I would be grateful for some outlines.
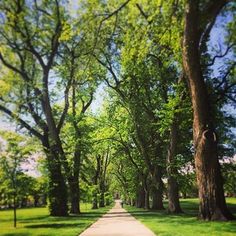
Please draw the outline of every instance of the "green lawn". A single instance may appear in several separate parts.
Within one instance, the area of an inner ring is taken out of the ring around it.
[[[173,215],[167,214],[165,210],[157,212],[158,211],[147,211],[133,207],[126,206],[125,208],[134,216],[152,230],[156,235],[161,236],[236,236],[236,221],[232,222],[206,222],[197,220],[198,204],[198,199],[185,199],[181,201],[181,205],[185,213],[178,215]],[[236,214],[236,198],[228,198],[227,201],[228,205],[233,213]]]
[[[31,235],[36,236],[75,236],[79,234],[83,231],[89,226],[97,219],[105,213],[111,207],[107,207],[96,210],[90,210],[92,205],[88,204],[82,204],[81,209],[83,213],[79,216],[59,217],[54,217],[48,216],[48,212],[47,208],[35,208],[21,209],[17,210],[18,221],[16,230],[14,229],[12,220],[13,214],[13,210],[0,210],[0,235],[9,236],[14,236],[12,235],[21,236],[27,236]]]

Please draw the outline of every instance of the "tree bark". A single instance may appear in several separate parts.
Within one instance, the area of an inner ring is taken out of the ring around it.
[[[58,154],[55,150],[55,148],[50,147],[47,138],[48,137],[44,138],[43,143],[44,149],[47,156],[48,167],[49,175],[49,186],[48,193],[49,203],[49,207],[50,215],[53,216],[67,216],[68,214],[67,197],[67,189],[61,169],[61,162]]]
[[[206,220],[228,220],[234,218],[227,208],[224,195],[223,184],[217,152],[217,142],[213,119],[214,115],[212,111],[207,89],[204,81],[203,74],[200,62],[199,41],[200,40],[199,33],[199,2],[194,0],[188,0],[185,9],[185,23],[183,43],[183,65],[186,73],[190,91],[194,117],[193,122],[193,135],[195,151],[195,163],[199,193],[200,204],[199,211],[199,218]]]
[[[105,185],[103,181],[103,179],[100,183],[100,194],[99,203],[99,207],[105,207]]]
[[[148,175],[146,174],[147,175],[143,175],[143,183],[145,195],[144,206],[145,209],[150,209],[150,200],[149,202],[150,189],[148,185]]]
[[[97,185],[98,185],[98,181],[100,173],[101,165],[101,159],[100,155],[96,155],[96,159],[97,163],[96,162],[97,166],[96,164],[95,174],[93,178],[93,183],[95,187],[93,194],[92,210],[93,209],[98,209],[98,195],[97,197],[98,192]]]
[[[48,163],[49,169],[49,179],[50,177],[49,186],[49,193],[48,191],[49,203],[50,215],[53,216],[66,216],[68,215],[67,196],[67,188],[61,171],[61,167],[59,157],[55,158],[55,153],[53,163],[51,160],[49,164]]]
[[[144,208],[145,206],[145,192],[143,186],[140,186],[137,192],[136,203],[137,204],[135,204],[137,208]]]
[[[95,190],[93,197],[92,205],[92,209],[98,209],[98,202],[97,197],[97,193]]]
[[[79,143],[77,143],[75,149],[73,161],[73,169],[72,174],[68,177],[68,181],[70,189],[70,196],[71,204],[70,213],[75,214],[79,214],[80,212],[80,191],[79,180],[81,160],[81,144]],[[80,139],[80,137],[77,133],[77,139]],[[78,134],[78,131],[77,132]]]
[[[167,181],[168,201],[168,212],[171,213],[181,213],[182,211],[181,207],[180,206],[179,197],[178,184],[176,178],[177,171],[175,165],[174,160],[175,154],[176,156],[177,138],[177,122],[174,117],[170,132],[170,144],[168,149],[167,160],[167,174],[168,178]]]
[[[146,209],[150,209],[150,205],[149,196],[149,189],[145,189],[145,204],[144,208]]]
[[[162,210],[164,209],[163,200],[163,183],[161,178],[162,174],[161,171],[161,167],[157,167],[151,172],[153,172],[152,175],[153,186],[152,195],[152,209],[157,210]]]
[[[79,186],[79,182],[77,177],[73,176],[74,177],[70,179],[69,188],[70,186],[70,203],[71,201],[70,213],[75,214],[79,214],[80,212],[80,195]]]
[[[182,213],[182,210],[180,206],[179,197],[178,184],[175,177],[171,176],[169,176],[168,179],[168,212],[171,213]]]
[[[152,195],[152,209],[155,210],[161,210],[165,209],[163,203],[163,196],[161,191],[156,188],[153,188]]]
[[[13,201],[13,205],[14,217],[14,228],[16,228],[17,224],[17,216],[16,211],[17,207],[16,202],[16,190],[14,189]]]

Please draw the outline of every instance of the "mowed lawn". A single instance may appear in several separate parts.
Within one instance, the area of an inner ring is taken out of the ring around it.
[[[168,214],[165,210],[161,211],[147,211],[140,209],[134,207],[126,206],[125,207],[131,214],[143,223],[154,232],[157,236],[236,236],[236,221],[226,222],[205,222],[197,219],[198,207],[198,199],[185,199],[181,201],[181,205],[184,211],[183,214],[176,215],[172,215]],[[236,198],[228,198],[227,201],[228,205],[232,212],[236,215]]]
[[[91,204],[82,204],[81,209],[83,213],[77,216],[61,217],[52,217],[48,215],[48,208],[35,208],[21,209],[17,210],[17,214],[18,220],[16,229],[14,229],[13,224],[13,210],[0,210],[0,235],[9,236],[32,236],[68,236],[75,236],[79,234],[83,231],[106,212],[107,212],[110,207],[101,208],[96,210],[91,210]]]

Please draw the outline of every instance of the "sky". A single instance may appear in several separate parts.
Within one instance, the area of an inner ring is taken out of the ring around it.
[[[91,106],[91,111],[94,113],[100,112],[99,111],[103,105],[104,100],[107,95],[106,91],[105,90],[105,84],[101,84],[97,89],[94,98],[95,96],[95,98],[92,103]]]

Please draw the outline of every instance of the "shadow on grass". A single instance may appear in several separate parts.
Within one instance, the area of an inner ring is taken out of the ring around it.
[[[24,223],[35,222],[39,222],[39,221],[43,222],[47,221],[45,222],[51,221],[49,222],[63,221],[74,220],[79,219],[77,220],[84,219],[95,219],[100,217],[105,213],[100,213],[92,212],[90,213],[83,213],[74,215],[70,215],[65,217],[61,217],[47,216],[38,217],[30,218],[19,219],[19,222]]]
[[[66,223],[50,224],[36,224],[25,226],[25,228],[56,228],[56,229],[60,228],[64,228],[79,227],[86,225],[85,223],[80,223],[76,222],[78,223]]]
[[[19,222],[24,223],[26,223],[34,221],[44,220],[49,218],[49,216],[34,217],[30,217],[29,215],[29,218],[27,218],[19,219]]]
[[[228,203],[227,204],[227,205],[234,215],[235,213],[236,215],[236,204]]]
[[[206,232],[213,230],[215,232],[219,232],[219,235],[223,235],[226,233],[231,233],[236,235],[236,221],[221,222],[217,222],[207,221],[198,220],[197,215],[198,217],[198,202],[193,201],[189,200],[184,200],[181,205],[184,212],[180,214],[169,214],[166,210],[162,211],[157,211],[149,210],[149,211],[138,208],[132,207],[127,207],[128,211],[135,217],[140,220],[151,225],[161,224],[159,225],[167,230],[162,232],[168,232],[168,226],[172,227],[171,230],[176,227],[176,229],[179,227],[183,229],[186,226],[192,229],[198,227],[199,231]],[[232,213],[236,215],[236,205],[228,203],[228,206]],[[161,231],[159,229],[159,234]]]
[[[16,234],[14,233],[5,233],[0,235],[4,236],[15,236]],[[27,236],[31,234],[26,233],[17,233],[17,235],[18,236]]]

